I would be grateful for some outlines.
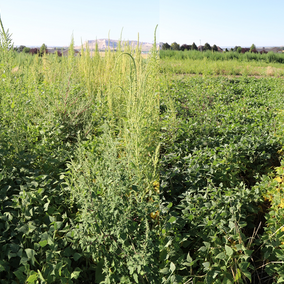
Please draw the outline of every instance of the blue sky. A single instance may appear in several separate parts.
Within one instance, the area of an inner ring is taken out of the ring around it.
[[[279,46],[284,45],[284,28],[283,24],[284,0],[268,0],[208,0],[182,1],[160,0],[160,41],[171,43],[175,41],[180,44],[186,43],[190,44],[194,41],[198,46],[201,40],[202,46],[207,42],[211,45],[215,44],[221,46],[234,46],[239,45],[244,47],[249,46],[253,43],[257,46]]]
[[[5,30],[9,28],[9,32],[13,34],[14,45],[40,45],[44,43],[48,46],[58,45],[59,46],[70,45],[72,34],[74,35],[75,45],[81,45],[82,41],[107,38],[109,34],[111,39],[119,39],[123,28],[122,37],[123,40],[137,40],[139,32],[140,41],[153,42],[155,26],[159,23],[159,0],[153,0],[137,1],[125,0],[121,1],[115,0],[76,0],[78,1],[66,0],[0,0],[0,13]]]
[[[279,46],[284,45],[282,18],[284,9],[284,0],[236,0],[173,0],[147,0],[141,1],[119,0],[82,0],[78,1],[66,0],[1,0],[0,5],[0,12],[4,27],[10,31],[15,45],[39,46],[44,42],[48,46],[64,46],[69,45],[73,34],[76,46],[87,40],[107,38],[109,34],[111,39],[119,39],[122,30],[122,40],[136,40],[139,32],[140,41],[153,42],[155,27],[158,23],[157,41],[172,43],[174,41],[180,44],[190,44],[194,42],[198,45],[208,43],[212,45],[227,46],[240,45],[244,47],[249,46],[253,43],[257,46]]]

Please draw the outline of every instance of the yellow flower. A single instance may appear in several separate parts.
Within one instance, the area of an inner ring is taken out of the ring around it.
[[[158,181],[154,181],[153,183],[154,189],[158,194],[159,192],[159,182]]]
[[[155,219],[159,217],[159,211],[154,212],[150,213],[150,217],[155,220]]]
[[[280,183],[282,182],[282,178],[278,176],[278,177],[275,178],[276,181]]]

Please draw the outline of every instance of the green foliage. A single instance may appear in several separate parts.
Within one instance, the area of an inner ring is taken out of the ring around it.
[[[171,45],[171,49],[174,50],[179,50],[180,49],[180,45],[175,42],[174,41]]]
[[[283,107],[281,85],[280,81],[275,79],[257,79],[193,78],[170,81],[165,89],[161,105],[161,116],[163,123],[161,138],[162,142],[161,153],[161,208],[160,217],[163,221],[162,228],[160,262],[160,271],[163,276],[162,283],[184,283],[188,282],[217,283],[233,282],[246,283],[269,277],[266,273],[279,280],[280,268],[271,271],[272,264],[277,260],[277,244],[266,241],[266,238],[273,239],[264,232],[263,239],[259,234],[264,231],[260,221],[265,213],[265,201],[263,197],[268,187],[263,182],[264,177],[271,174],[271,168],[279,164],[279,151],[283,144],[283,125],[275,110]],[[268,257],[267,249],[275,252],[270,259],[271,263],[270,270],[260,269],[263,259],[259,251],[261,247]],[[268,214],[276,216],[273,211]]]
[[[218,50],[217,46],[214,44],[212,48],[213,51],[217,52]]]
[[[47,46],[43,43],[40,48],[40,52],[39,50],[40,54],[41,55],[42,55],[46,52],[47,48]]]
[[[26,47],[27,46],[21,45],[17,48],[17,52],[22,52]]]
[[[256,48],[254,44],[252,44],[250,48],[250,51],[257,49]]]
[[[0,28],[1,26],[0,33],[0,50],[5,51],[9,51],[7,50],[13,49],[12,36],[9,32],[9,29],[5,31],[1,17],[0,15]]]
[[[194,42],[193,43],[191,47],[191,50],[198,50],[198,48]]]
[[[24,52],[22,53],[29,53],[30,49],[31,48],[25,47],[24,47],[22,51]]]
[[[247,53],[241,54],[237,48],[236,52],[227,52],[223,53],[219,52],[214,53],[210,52],[186,51],[182,53],[177,51],[169,50],[160,50],[160,56],[162,60],[176,59],[179,60],[186,60],[190,59],[197,60],[201,60],[205,58],[211,61],[222,61],[235,60],[239,62],[250,62],[257,61],[255,62],[273,63],[271,62],[283,64],[284,62],[284,54],[278,53],[270,52],[266,54],[265,53],[261,54]]]
[[[213,49],[212,48],[209,43],[205,43],[203,50],[206,51]]]
[[[157,260],[159,254],[157,232],[158,228],[156,220],[151,218],[151,212],[158,211],[158,197],[152,194],[150,203],[145,197],[145,189],[147,185],[138,179],[135,165],[127,158],[127,153],[121,154],[117,147],[122,140],[112,138],[106,125],[101,139],[93,139],[89,141],[82,147],[78,149],[77,160],[69,164],[69,178],[68,187],[78,209],[76,221],[79,225],[74,230],[74,240],[79,243],[82,251],[92,259],[94,268],[96,272],[96,278],[103,279],[109,283],[159,283],[158,264]]]
[[[159,283],[158,258],[158,169],[159,143],[157,139],[159,128],[158,66],[157,50],[153,50],[147,61],[142,58],[139,49],[134,51],[129,46],[117,53],[107,51],[103,59],[98,53],[93,57],[84,49],[81,57],[73,57],[71,51],[67,58],[45,53],[42,57],[7,51],[5,57],[1,52],[0,63],[1,84],[0,89],[0,230],[0,275],[1,283],[120,283]],[[86,193],[85,185],[92,186],[92,194],[96,197],[92,208],[92,199],[82,200]],[[89,238],[97,238],[97,232],[106,233],[91,246],[88,242]],[[83,177],[93,170],[88,177],[94,177],[91,181]],[[101,211],[98,216],[88,209]],[[83,190],[81,194],[76,194],[77,189]],[[87,172],[77,171],[83,167]],[[98,179],[99,183],[94,183],[93,179]],[[88,227],[86,234],[83,225]]]
[[[162,46],[162,50],[167,50],[171,49],[171,47],[168,43],[164,43]]]

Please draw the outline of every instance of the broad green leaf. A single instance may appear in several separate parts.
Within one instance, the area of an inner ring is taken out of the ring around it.
[[[136,283],[139,283],[138,279],[138,275],[135,273],[134,272],[133,277]]]
[[[25,283],[26,277],[23,273],[25,272],[25,268],[23,266],[19,267],[15,272],[13,272],[16,276],[20,283]]]
[[[30,231],[29,230],[28,224],[26,224],[24,225],[18,229],[18,231],[24,234],[26,234]]]
[[[190,264],[192,261],[192,259],[189,253],[187,255],[187,260]]]
[[[170,223],[171,223],[175,222],[177,218],[173,216],[167,221]]]
[[[28,249],[30,248],[26,249],[25,250],[25,251],[29,260],[31,261],[31,262],[33,266],[35,261],[36,261],[35,257],[36,253],[33,249]]]
[[[28,284],[33,284],[38,278],[38,274],[36,273],[34,274],[29,276],[27,280],[26,280]]]
[[[170,271],[173,273],[175,271],[176,267],[174,263],[172,262],[171,261],[170,267]]]
[[[241,271],[243,271],[247,270],[250,264],[249,262],[243,262],[239,264],[239,267]]]
[[[41,247],[45,247],[48,243],[48,241],[46,240],[42,240],[44,241],[40,241],[39,244]]]
[[[71,279],[72,279],[75,278],[73,279],[78,279],[79,275],[82,270],[80,268],[76,267],[75,269],[71,274]]]
[[[230,258],[233,254],[233,252],[232,248],[226,245],[225,246],[226,253]]]
[[[218,256],[217,254],[215,258],[220,259],[224,259],[222,260],[226,259],[226,254],[223,252],[219,253]]]
[[[169,268],[166,267],[160,270],[159,269],[159,273],[164,274],[169,274]]]
[[[75,261],[78,261],[79,259],[82,255],[78,253],[74,253],[73,257]]]
[[[205,262],[201,264],[204,266],[204,270],[207,271],[210,267],[210,263],[209,262]]]

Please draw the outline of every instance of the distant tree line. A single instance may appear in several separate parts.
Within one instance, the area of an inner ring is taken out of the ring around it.
[[[218,47],[215,43],[212,47],[209,43],[205,43],[205,45],[203,46],[197,47],[194,41],[192,45],[184,44],[180,46],[178,43],[174,42],[170,45],[168,43],[164,43],[161,48],[163,49],[161,50],[174,50],[181,51],[188,50],[211,51],[222,51],[222,49],[218,48]],[[243,48],[240,46],[234,46],[236,47],[230,49],[230,51],[241,53],[250,52],[254,53],[258,53],[255,46],[253,43],[250,48]],[[267,53],[267,51],[263,50],[263,51],[258,52],[260,53]],[[227,48],[223,51],[225,52],[229,52],[229,50]]]
[[[181,46],[175,42],[173,42],[170,46],[168,43],[164,43],[162,46],[162,50],[183,50],[181,51],[188,50],[198,50],[198,48],[194,42],[193,43],[192,45],[183,44],[182,46]]]
[[[35,54],[39,54],[37,55],[41,56],[45,53],[46,54],[48,53],[47,46],[43,43],[40,48],[30,48],[23,45],[18,46],[20,47],[15,47],[14,50],[15,51],[19,53],[28,53],[33,55]],[[62,54],[58,49],[57,54],[58,56],[62,56]]]

